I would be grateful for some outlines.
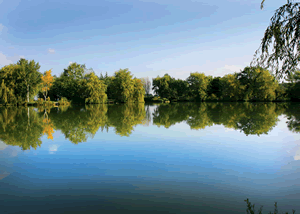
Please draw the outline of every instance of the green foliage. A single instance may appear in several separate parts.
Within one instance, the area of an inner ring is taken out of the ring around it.
[[[133,102],[141,103],[144,103],[144,97],[145,91],[142,81],[140,79],[134,78],[133,81],[134,86],[133,97],[132,96]]]
[[[300,88],[300,71],[295,71],[295,73],[294,74],[290,74],[286,79],[289,83],[287,87],[287,91],[288,97],[289,97],[291,101],[300,101],[300,92],[299,94]]]
[[[84,84],[86,88],[86,94],[87,98],[85,100],[86,103],[105,103],[107,100],[107,96],[105,92],[107,87],[104,83],[104,81],[99,79],[94,73],[90,73],[85,76],[85,80]]]
[[[230,100],[235,101],[244,100],[242,99],[246,96],[243,95],[244,90],[244,86],[241,85],[237,78],[237,74],[232,74],[225,75],[221,80],[222,82],[222,96],[224,100]]]
[[[17,63],[18,67],[17,68],[17,77],[18,83],[17,87],[21,97],[25,99],[25,96],[28,103],[38,92],[41,81],[41,74],[39,71],[40,67],[39,63],[37,63],[33,60],[29,61],[25,59],[20,59]]]
[[[120,69],[119,71],[115,72],[114,77],[111,84],[113,89],[114,89],[112,93],[112,99],[114,99],[118,102],[126,102],[131,101],[132,96],[134,92],[134,87],[133,76],[129,70],[127,69]]]
[[[173,78],[167,74],[166,74],[162,77],[158,77],[153,79],[153,88],[152,88],[156,94],[163,98],[165,98],[168,100],[177,100],[187,96],[188,92],[188,84],[186,81],[182,80]]]
[[[108,84],[108,93],[110,94],[109,99],[113,99],[117,102],[125,103],[126,102],[144,102],[144,98],[145,90],[142,82],[140,79],[134,78],[130,71],[127,69],[120,69],[119,71],[115,72],[114,76],[112,78],[108,78],[106,77],[105,79]]]
[[[300,7],[300,3],[287,0],[287,3],[282,6],[276,10],[271,20],[270,24],[265,31],[261,44],[258,50],[256,51],[254,61],[253,59],[252,65],[259,65],[263,67],[270,68],[275,71],[275,74],[279,77],[283,77],[283,75],[292,73],[295,71],[300,59],[299,45],[300,37],[299,19]],[[261,4],[261,8],[263,8],[264,0],[263,0]]]
[[[41,75],[39,72],[40,65],[33,60],[29,61],[24,59],[20,59],[16,64],[12,64],[5,66],[0,69],[1,96],[0,96],[3,103],[16,104],[22,104],[25,100],[28,102],[33,99],[33,98],[37,93],[39,89],[41,78],[40,80]]]
[[[270,73],[268,70],[263,69],[260,67],[245,67],[243,71],[237,73],[237,79],[240,83],[242,87],[243,91],[244,100],[249,101],[247,100],[254,101],[272,101],[276,99],[276,90],[279,86],[278,82],[275,79]]]
[[[207,96],[207,91],[210,81],[211,78],[204,75],[206,74],[202,73],[194,72],[196,73],[191,73],[189,77],[188,76],[187,81],[189,84],[189,93],[192,97],[198,101],[202,101],[206,100]]]
[[[69,65],[67,69],[64,69],[64,71],[62,75],[66,77],[68,77],[73,80],[79,80],[83,79],[84,76],[86,71],[87,70],[85,65],[84,64],[82,65],[78,64],[75,62]]]
[[[210,82],[207,90],[207,94],[208,100],[218,100],[222,99],[222,82],[220,77],[217,77],[213,78]]]

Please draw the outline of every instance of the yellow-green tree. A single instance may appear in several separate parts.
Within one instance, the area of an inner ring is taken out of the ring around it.
[[[90,74],[85,75],[85,79],[86,79],[84,84],[86,89],[86,96],[87,98],[85,100],[86,103],[105,103],[107,100],[107,95],[105,92],[107,88],[107,87],[104,83],[104,81],[99,79],[94,73],[90,73]]]
[[[133,81],[134,86],[133,97],[133,101],[136,102],[141,103],[139,102],[144,102],[144,99],[145,89],[144,89],[142,81],[140,79],[134,78]]]
[[[16,103],[18,97],[20,101],[21,94],[20,91],[20,82],[18,78],[18,75],[19,65],[14,64],[10,64],[10,65],[5,66],[0,69],[0,85],[1,83],[0,96],[1,101],[3,104],[12,103]]]
[[[134,85],[133,76],[129,70],[127,69],[120,69],[119,71],[115,72],[114,77],[116,77],[112,79],[112,83],[111,83],[113,90],[112,94],[113,98],[114,99],[119,102],[125,102],[132,101],[134,90]]]
[[[189,84],[189,91],[190,95],[196,99],[196,100],[203,101],[207,98],[207,91],[210,81],[211,78],[207,77],[204,73],[200,73],[196,72],[195,73],[191,73],[189,77],[188,76],[187,81]]]
[[[243,98],[244,89],[245,87],[241,85],[236,76],[236,74],[228,74],[221,78],[222,86],[222,96],[224,100],[232,100],[236,101],[244,99]]]
[[[41,82],[42,86],[42,92],[45,100],[45,102],[48,94],[48,92],[53,84],[54,79],[52,75],[51,74],[51,69],[47,71],[46,70],[43,76],[41,76],[42,84]]]

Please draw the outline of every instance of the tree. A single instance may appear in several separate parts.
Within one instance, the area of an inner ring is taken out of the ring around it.
[[[169,75],[170,74],[166,74],[162,77],[157,76],[159,77],[153,79],[153,85],[152,89],[154,90],[155,94],[159,95],[160,97],[170,99],[175,98],[177,97],[177,93],[173,86],[172,85],[172,83],[176,80]]]
[[[65,97],[69,100],[73,101],[74,102],[84,103],[87,96],[86,97],[85,79],[84,79],[87,74],[91,73],[92,69],[86,69],[86,66],[75,63],[73,63],[69,65],[67,69],[64,69],[64,72],[59,76],[61,77],[55,78],[53,85],[53,86],[49,93],[53,97],[58,98]]]
[[[222,96],[224,100],[231,100],[236,101],[245,99],[244,98],[244,89],[245,87],[241,85],[239,80],[237,79],[237,75],[236,73],[234,74],[228,74],[221,78],[222,84]]]
[[[208,87],[207,95],[209,99],[213,100],[217,99],[218,100],[222,98],[222,84],[221,77],[216,77],[214,78],[213,78]]]
[[[112,98],[119,102],[126,102],[131,101],[134,91],[134,87],[133,76],[129,70],[127,69],[120,69],[119,71],[115,72],[114,77],[112,80],[111,86],[113,90],[112,93]]]
[[[81,65],[75,62],[69,65],[67,69],[64,69],[63,75],[72,78],[70,79],[75,79],[75,80],[79,79],[83,79],[84,76],[86,71],[87,71],[85,64]]]
[[[145,90],[146,95],[149,95],[150,94],[151,86],[151,80],[150,82],[149,77],[145,77],[147,78],[141,78],[142,83]]]
[[[29,102],[30,98],[34,96],[37,92],[38,91],[38,87],[41,81],[41,74],[39,71],[40,67],[39,63],[37,63],[33,60],[29,61],[25,59],[20,59],[17,63],[17,65],[19,65],[17,73],[18,77],[17,78],[19,83],[18,87],[21,92],[21,97],[24,98],[26,97],[27,102]]]
[[[256,52],[252,65],[258,65],[265,68],[271,68],[280,79],[284,74],[288,75],[295,71],[300,59],[300,24],[299,26],[300,18],[300,3],[295,1],[295,3],[290,0],[287,0],[287,3],[282,6],[275,11],[275,13],[271,19],[271,23],[266,30],[260,46]],[[261,1],[261,10],[264,6],[265,0]],[[269,49],[272,47],[272,50]]]
[[[133,102],[137,102],[139,103],[144,102],[144,99],[145,89],[144,89],[142,81],[140,79],[134,78],[133,81],[134,86],[133,97]]]
[[[94,73],[90,73],[85,76],[86,79],[85,84],[86,90],[86,94],[87,98],[85,100],[86,103],[105,103],[107,99],[107,96],[105,92],[107,87],[104,83],[104,81],[99,79]]]
[[[295,73],[288,76],[286,80],[290,83],[287,83],[287,91],[289,98],[293,101],[299,101],[300,99],[300,92],[299,94],[300,88],[300,71],[298,70],[299,71],[295,71]]]
[[[46,101],[47,96],[51,86],[53,85],[54,78],[53,77],[51,74],[51,69],[47,71],[46,70],[43,76],[41,77],[42,83],[42,90],[45,101]]]
[[[210,82],[210,78],[204,75],[206,74],[202,73],[194,72],[196,73],[191,73],[189,77],[187,79],[188,84],[189,82],[190,93],[196,100],[203,101],[207,98],[207,92],[208,86]]]
[[[276,99],[276,90],[279,86],[279,85],[275,78],[271,75],[269,71],[260,67],[245,67],[244,70],[236,74],[237,75],[237,79],[240,83],[243,89],[243,99],[246,101],[250,100],[253,101],[272,101]]]

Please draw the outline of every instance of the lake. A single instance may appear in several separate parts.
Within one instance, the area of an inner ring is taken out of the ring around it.
[[[245,213],[246,207],[245,199],[249,198],[257,209],[262,205],[265,212],[273,211],[274,201],[278,202],[279,211],[300,211],[300,104],[278,103],[175,103],[171,104],[147,105],[139,104],[74,106],[48,109],[9,107],[0,109],[0,213],[8,214],[17,213],[69,214],[86,213],[218,213]]]

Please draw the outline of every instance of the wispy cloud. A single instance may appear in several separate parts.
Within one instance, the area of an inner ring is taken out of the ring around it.
[[[3,66],[8,65],[12,63],[13,63],[13,61],[9,59],[8,58],[7,56],[0,52],[0,65]]]
[[[54,145],[56,144],[49,146],[49,154],[54,154],[56,151],[57,153],[57,151],[59,147],[59,145]]]
[[[51,48],[49,48],[48,51],[48,53],[53,54],[55,53],[55,50]]]

